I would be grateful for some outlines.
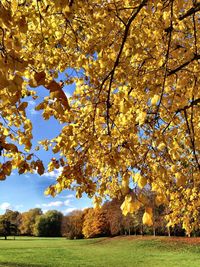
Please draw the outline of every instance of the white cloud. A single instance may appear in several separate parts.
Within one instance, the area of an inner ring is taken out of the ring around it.
[[[71,206],[70,202],[72,201],[69,199],[68,199],[63,202],[65,206]]]
[[[53,201],[48,203],[36,204],[36,207],[41,208],[45,208],[60,207],[72,207],[70,208],[74,207],[71,205],[71,201],[72,200],[68,199],[64,201]]]
[[[77,208],[73,207],[69,208],[68,208],[63,211],[64,214],[67,214],[75,210],[77,210]]]
[[[56,178],[61,175],[63,168],[64,167],[58,167],[60,168],[53,170],[55,171],[49,172],[45,172],[42,176],[53,178]]]
[[[29,105],[34,106],[35,106],[36,103],[34,102],[36,101],[30,100],[28,102]]]
[[[68,92],[64,91],[64,92],[68,99],[73,95]]]
[[[75,198],[75,195],[71,194],[67,195],[61,196],[58,195],[58,198],[63,199],[71,199]]]
[[[49,209],[44,209],[42,210],[44,214],[49,211],[47,210]]]
[[[76,197],[72,194],[70,194],[66,196],[67,199],[74,198]]]
[[[29,102],[28,100],[29,108],[28,106],[28,111],[29,111],[31,115],[35,115],[39,113],[35,110],[36,102],[32,100],[30,100]]]
[[[20,204],[18,205],[16,205],[15,208],[16,210],[20,209],[24,207],[24,205]]]
[[[51,202],[46,204],[42,204],[43,207],[60,207],[64,205],[65,204],[61,201],[53,201],[55,202]]]
[[[4,210],[8,209],[12,209],[12,205],[11,204],[7,202],[2,202],[4,203],[0,204],[0,210],[6,211]]]
[[[83,211],[86,209],[90,208],[92,208],[87,206],[85,207],[80,209]]]
[[[32,107],[29,111],[31,115],[35,115],[39,113],[33,108]]]

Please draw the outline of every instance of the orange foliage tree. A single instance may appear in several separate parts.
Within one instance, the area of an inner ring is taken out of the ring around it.
[[[84,217],[83,227],[82,231],[84,236],[87,238],[97,237],[102,236],[107,236],[109,233],[109,224],[107,220],[106,216],[103,210],[101,209],[96,209],[90,208],[92,209],[88,209],[88,210]]]

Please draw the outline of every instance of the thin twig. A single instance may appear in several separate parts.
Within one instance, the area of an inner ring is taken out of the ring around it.
[[[194,14],[199,11],[200,11],[200,2],[199,2],[197,3],[196,3],[194,7],[190,8],[186,13],[180,16],[179,15],[179,19],[180,21],[192,15],[193,14]]]
[[[181,70],[185,67],[191,63],[196,60],[199,60],[200,59],[200,55],[196,54],[194,54],[194,56],[189,60],[179,66],[173,70],[169,71],[167,75],[167,77],[171,76],[171,75],[176,73],[177,72]]]
[[[109,118],[110,116],[109,111],[111,107],[110,101],[110,97],[112,84],[114,78],[115,70],[119,63],[120,58],[124,48],[125,43],[127,39],[129,31],[131,24],[141,10],[146,4],[148,0],[143,0],[139,6],[138,7],[136,11],[129,19],[126,25],[126,26],[120,49],[114,64],[113,68],[110,73],[110,75],[109,73],[110,79],[108,91],[108,95],[106,103],[107,103],[107,119],[106,117],[107,123],[108,135],[110,135],[110,128],[109,124],[110,118]]]

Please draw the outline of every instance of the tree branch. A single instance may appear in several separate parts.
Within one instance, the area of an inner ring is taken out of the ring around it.
[[[200,102],[200,98],[197,99],[193,100],[192,100],[189,105],[184,106],[186,107],[181,108],[176,111],[176,114],[182,111],[185,111],[190,108],[194,106],[199,104]]]
[[[171,13],[170,24],[170,28],[169,37],[167,45],[167,50],[165,58],[165,62],[164,64],[165,66],[164,77],[162,85],[162,89],[160,98],[157,108],[157,113],[159,113],[160,105],[161,105],[164,93],[166,80],[167,76],[167,70],[169,57],[170,51],[171,42],[172,38],[173,24],[173,19],[172,21],[173,15],[173,2],[175,1],[171,1]],[[157,116],[156,114],[155,117]]]
[[[188,111],[184,110],[184,114],[185,118],[188,131],[192,147],[193,155],[196,162],[197,166],[200,172],[200,165],[196,152],[195,144],[194,139],[192,136],[191,130],[189,124],[188,118],[187,116],[187,112]]]
[[[196,60],[199,60],[200,59],[200,55],[196,54],[194,54],[193,58],[187,61],[178,67],[173,70],[169,71],[167,75],[167,76],[171,76],[171,75],[176,73],[177,72],[181,70],[185,67],[191,63]]]
[[[200,11],[200,2],[196,3],[194,7],[190,8],[185,14],[179,16],[179,19],[180,21],[186,18],[199,11]]]
[[[131,24],[136,17],[140,11],[146,4],[148,0],[143,0],[139,6],[138,7],[136,11],[130,18],[127,23],[126,26],[120,49],[114,64],[114,66],[112,70],[109,74],[110,75],[110,79],[108,93],[107,102],[106,100],[107,106],[107,120],[108,134],[110,134],[109,119],[109,110],[111,106],[110,102],[110,98],[111,88],[114,76],[115,70],[119,63],[120,58],[124,48],[125,43],[127,39],[129,31]]]

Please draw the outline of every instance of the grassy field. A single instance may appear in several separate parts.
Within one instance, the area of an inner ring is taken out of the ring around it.
[[[37,267],[41,266],[62,267],[92,266],[97,267],[130,267],[194,267],[200,267],[200,244],[185,244],[176,240],[172,242],[166,237],[161,238],[129,237],[117,238],[104,238],[85,240],[69,240],[56,238],[52,239],[42,238],[16,238],[16,240],[0,240],[0,267]]]

